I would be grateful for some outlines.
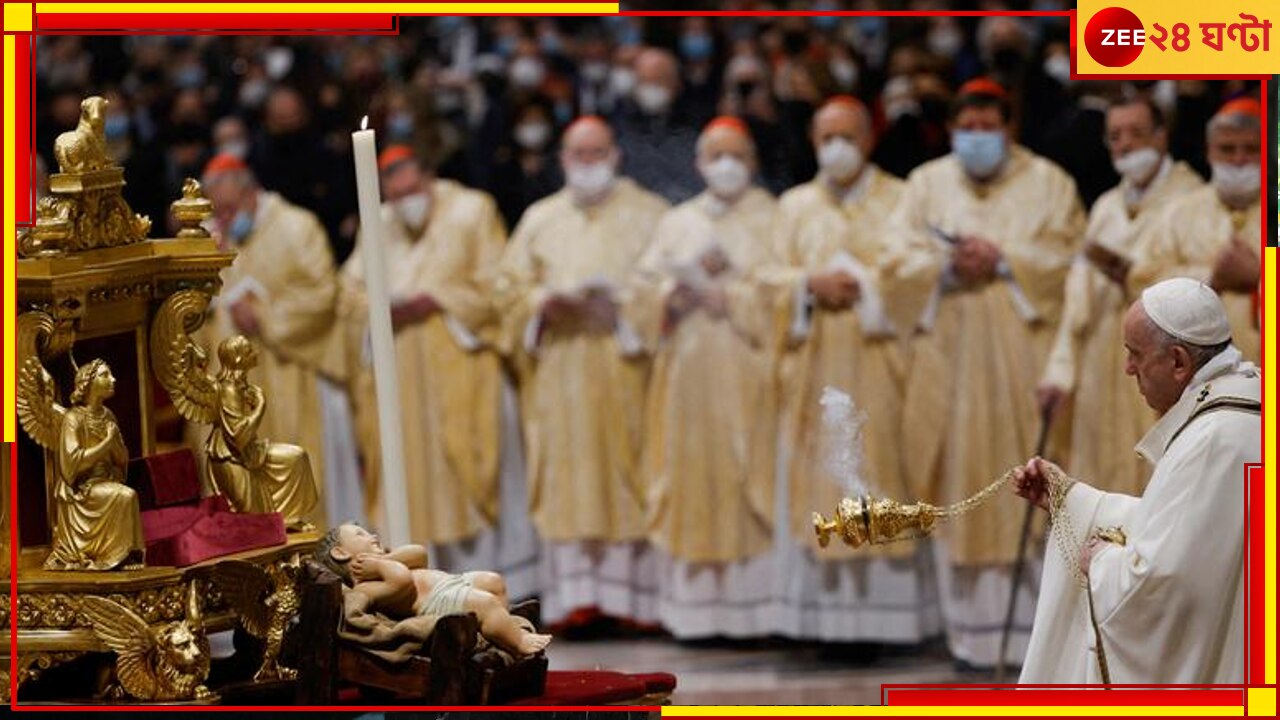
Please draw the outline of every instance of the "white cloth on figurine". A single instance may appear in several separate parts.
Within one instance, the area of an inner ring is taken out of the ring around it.
[[[1261,463],[1261,416],[1249,406],[1261,403],[1261,376],[1256,366],[1242,360],[1238,350],[1230,346],[1199,370],[1177,404],[1158,421],[1137,448],[1156,467],[1142,498],[1102,492],[1080,481],[1069,492],[1065,510],[1080,541],[1097,528],[1120,526],[1128,537],[1125,546],[1108,546],[1093,555],[1088,578],[1112,683],[1240,683],[1244,680],[1243,509],[1246,464]],[[1052,548],[1045,567],[1044,590],[1020,683],[1095,683],[1101,681],[1085,591],[1074,583],[1067,561]]]
[[[428,594],[418,615],[441,617],[464,614],[466,597],[474,585],[474,574],[469,572],[461,574],[452,574],[436,584]]]
[[[504,376],[502,386],[502,407],[500,423],[499,511],[497,526],[481,529],[476,536],[459,542],[430,545],[430,559],[433,566],[448,572],[462,572],[472,570],[491,570],[503,576],[510,600],[516,601],[532,597],[540,593],[537,576],[538,543],[535,531],[529,517],[524,456],[520,433],[518,401],[510,381]]]
[[[591,540],[587,541],[543,542],[539,566],[539,581],[542,587],[541,606],[543,624],[550,625],[564,620],[576,609],[594,608],[604,615],[644,623],[657,622],[657,557],[646,541],[607,542]]]

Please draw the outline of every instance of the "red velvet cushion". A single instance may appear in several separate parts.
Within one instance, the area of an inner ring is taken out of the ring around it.
[[[191,504],[143,511],[141,515],[148,565],[184,567],[212,558],[253,549],[278,545],[287,542],[283,520],[279,513],[232,513],[223,496],[212,496]]]
[[[668,673],[644,673],[640,674],[632,674],[631,677],[638,679],[645,683],[647,693],[651,694],[656,693],[669,693],[675,690],[677,683],[676,677],[672,674]]]
[[[127,483],[137,491],[141,510],[149,510],[198,500],[202,495],[195,457],[189,448],[174,451],[131,460],[127,470]]]
[[[525,698],[512,702],[511,705],[557,705],[561,706],[590,705],[636,702],[648,694],[646,683],[642,677],[607,671],[548,671],[545,694],[539,697]]]

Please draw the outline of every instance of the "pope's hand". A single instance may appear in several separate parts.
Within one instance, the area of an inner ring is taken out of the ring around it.
[[[1101,550],[1106,541],[1097,537],[1092,537],[1083,549],[1079,561],[1079,566],[1082,574],[1087,578],[1093,557]]]
[[[1048,462],[1038,457],[1033,457],[1027,464],[1016,471],[1013,481],[1013,491],[1019,496],[1024,498],[1043,509],[1048,509],[1048,477],[1044,467]]]
[[[846,272],[839,270],[835,270],[811,275],[807,284],[808,289],[815,297],[820,305],[830,310],[844,310],[852,306],[860,297],[860,287],[857,280]]]

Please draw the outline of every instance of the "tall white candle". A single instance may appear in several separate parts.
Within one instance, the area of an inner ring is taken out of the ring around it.
[[[387,281],[380,207],[381,203],[374,131],[367,128],[367,116],[362,122],[362,129],[352,135],[360,217],[362,247],[381,447],[382,493],[384,527],[382,531],[384,541],[390,548],[410,542],[399,389]]]

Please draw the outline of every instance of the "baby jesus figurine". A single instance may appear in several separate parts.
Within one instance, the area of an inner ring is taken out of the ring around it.
[[[544,649],[552,639],[550,635],[535,633],[521,625],[508,611],[505,582],[496,572],[478,571],[455,575],[427,568],[427,550],[421,545],[409,544],[388,552],[381,544],[377,535],[354,523],[345,523],[330,530],[317,548],[317,559],[334,572],[351,588],[369,599],[370,609],[396,619],[427,615],[439,617],[474,613],[479,621],[481,635],[498,647],[516,656],[532,655]]]

